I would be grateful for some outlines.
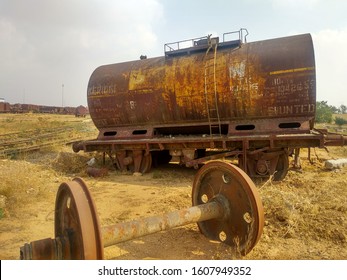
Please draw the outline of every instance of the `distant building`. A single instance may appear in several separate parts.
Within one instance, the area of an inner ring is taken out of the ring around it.
[[[10,104],[7,102],[6,102],[4,98],[0,98],[0,113],[6,113],[10,112]]]
[[[75,112],[75,116],[78,117],[87,117],[85,116],[89,113],[88,108],[81,105],[77,107],[76,106]]]

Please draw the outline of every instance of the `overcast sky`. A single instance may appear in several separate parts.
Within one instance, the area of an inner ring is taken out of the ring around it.
[[[317,101],[325,100],[332,105],[339,106],[347,103],[347,0],[196,0],[8,0],[0,0],[0,97],[11,103],[26,103],[61,106],[87,105],[86,91],[89,78],[93,70],[100,65],[139,59],[143,53],[149,57],[162,56],[165,43],[213,34],[218,35],[241,28],[247,28],[250,34],[247,38],[249,42],[304,33],[311,33],[314,41],[317,75]]]

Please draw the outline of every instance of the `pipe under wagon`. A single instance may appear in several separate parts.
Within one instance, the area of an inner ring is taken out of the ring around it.
[[[331,134],[326,131],[314,129],[316,94],[316,81],[314,51],[311,35],[306,34],[247,43],[246,38],[248,33],[244,28],[238,31],[223,34],[222,38],[208,36],[164,45],[165,56],[100,66],[92,74],[89,80],[87,94],[89,111],[92,119],[99,132],[97,139],[83,141],[73,144],[73,151],[101,151],[109,155],[118,169],[144,173],[150,170],[153,162],[167,162],[173,157],[181,164],[195,167],[208,160],[231,156],[238,157],[239,165],[252,177],[267,177],[272,174],[277,181],[284,178],[288,169],[288,154],[292,149],[306,147],[322,147],[330,145],[347,145],[347,135]]]

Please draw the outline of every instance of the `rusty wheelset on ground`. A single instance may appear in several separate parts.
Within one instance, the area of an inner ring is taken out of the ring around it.
[[[103,259],[103,248],[122,242],[157,232],[192,223],[197,222],[200,230],[207,238],[220,241],[232,246],[235,250],[243,255],[248,254],[257,243],[262,233],[264,221],[264,215],[262,203],[255,185],[245,172],[233,165],[220,161],[214,161],[206,164],[198,171],[194,179],[192,190],[192,207],[184,210],[179,210],[161,215],[150,217],[103,227],[100,227],[95,205],[85,183],[79,177],[70,182],[61,184],[57,193],[55,207],[55,239],[48,238],[27,243],[20,249],[20,259]]]

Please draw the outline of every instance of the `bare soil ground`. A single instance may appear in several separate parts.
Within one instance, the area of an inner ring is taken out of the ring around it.
[[[331,171],[324,169],[324,160],[347,157],[347,147],[335,147],[328,150],[317,149],[312,154],[312,163],[307,160],[307,150],[301,152],[302,170],[290,170],[283,182],[261,181],[256,182],[263,201],[265,212],[265,225],[262,237],[251,253],[244,257],[237,255],[226,245],[208,240],[199,231],[197,225],[193,224],[122,243],[105,249],[105,259],[264,259],[268,260],[281,259],[347,259],[347,167]],[[97,164],[101,167],[101,155],[95,154],[73,153],[70,146],[57,144],[50,148],[45,148],[34,153],[22,154],[0,159],[0,259],[19,259],[19,248],[27,242],[54,236],[54,207],[56,192],[60,184],[78,176],[84,179],[92,194],[97,208],[101,224],[107,225],[140,217],[150,216],[191,206],[191,187],[196,170],[186,168],[171,164],[154,169],[149,173],[142,176],[135,176],[111,170],[105,178],[89,178],[86,173],[86,163],[92,156],[97,158]],[[53,116],[45,116],[45,124],[53,126],[68,122],[76,125],[73,137],[80,136],[85,139],[95,138],[97,134],[90,119],[77,119],[73,117]],[[25,128],[25,122],[32,128],[38,123],[43,123],[34,115],[0,115],[0,128],[7,126],[0,134],[4,134]]]

